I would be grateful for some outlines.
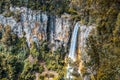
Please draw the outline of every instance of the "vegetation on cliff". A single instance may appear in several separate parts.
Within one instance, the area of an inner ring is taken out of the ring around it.
[[[63,13],[68,11],[69,7],[68,5],[70,2],[70,0],[1,0],[0,3],[0,11],[2,12],[6,10],[9,10],[9,8],[12,4],[12,6],[24,7],[31,8],[33,10],[38,10],[47,11],[49,14],[54,15],[58,15],[63,14]]]
[[[0,79],[3,80],[33,80],[37,77],[36,74],[42,74],[38,76],[40,80],[44,80],[46,78],[56,78],[54,79],[59,80],[63,78],[65,74],[65,67],[64,69],[65,64],[64,60],[65,54],[62,50],[62,48],[59,48],[56,52],[55,50],[54,55],[49,48],[46,41],[41,44],[38,48],[34,42],[30,48],[27,45],[26,40],[24,36],[20,38],[16,37],[18,36],[14,34],[13,33],[9,25],[6,25],[4,29],[4,26],[0,25],[0,45],[0,63],[1,61],[0,68]],[[23,34],[25,34],[24,32]]]
[[[119,80],[120,78],[120,48],[120,1],[118,0],[0,0],[0,13],[2,13],[6,10],[9,10],[10,5],[14,6],[18,6],[20,7],[24,6],[30,8],[34,10],[39,10],[46,11],[50,14],[54,15],[58,15],[62,14],[66,12],[72,15],[72,18],[80,21],[84,23],[82,24],[88,25],[95,24],[96,28],[96,34],[92,35],[89,37],[87,45],[88,49],[86,50],[91,59],[88,63],[84,62],[86,68],[92,67],[93,71],[91,78],[93,80]],[[53,54],[50,50],[48,46],[46,41],[41,44],[39,50],[34,42],[31,47],[32,48],[28,48],[25,37],[23,36],[22,38],[18,38],[17,35],[12,32],[9,25],[7,25],[4,29],[3,26],[0,26],[0,63],[1,61],[0,68],[0,79],[7,80],[32,80],[36,77],[35,73],[41,73],[45,71],[45,67],[43,66],[46,66],[48,70],[50,70],[54,71],[59,74],[61,74],[56,78],[54,79],[58,80],[62,80],[65,74],[64,72],[65,61],[64,63],[65,54],[61,47]],[[45,77],[54,76],[54,75],[47,74],[45,75],[40,76],[39,75],[40,79],[44,80]],[[4,16],[8,17],[15,14],[12,14],[14,13],[8,11],[8,13]],[[17,15],[17,18],[19,22],[19,15]],[[90,74],[88,73],[84,71],[84,74]],[[40,64],[42,63],[46,63],[44,65]]]
[[[85,24],[89,25],[91,24],[95,24],[96,26],[96,30],[95,34],[89,37],[88,42],[88,47],[87,52],[91,58],[91,60],[90,62],[85,64],[86,67],[92,69],[91,71],[94,71],[91,73],[95,76],[92,76],[92,79],[95,80],[118,80],[120,77],[119,68],[120,70],[120,63],[119,65],[120,58],[119,60],[120,52],[120,33],[120,1],[118,0],[89,0],[83,1],[85,0],[80,0],[79,4],[82,4],[79,7],[79,9],[75,7],[72,9],[76,9],[74,10],[78,11],[82,13],[80,15],[84,17],[80,19],[83,20],[84,20]],[[74,3],[73,6],[75,6]]]

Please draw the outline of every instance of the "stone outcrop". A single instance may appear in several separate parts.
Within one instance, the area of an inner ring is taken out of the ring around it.
[[[70,19],[70,15],[66,14],[65,14],[60,17],[52,15],[49,15],[48,13],[40,11],[41,10],[32,10],[28,8],[22,7],[10,7],[10,8],[9,12],[13,12],[15,14],[9,17],[5,17],[4,14],[8,12],[4,12],[3,14],[0,14],[0,24],[2,24],[4,26],[8,25],[11,26],[11,30],[20,37],[23,37],[23,33],[25,32],[26,41],[27,41],[29,48],[31,44],[31,42],[35,42],[38,46],[39,44],[39,43],[43,41],[48,40],[50,44],[54,44],[54,45],[53,49],[55,50],[62,45],[65,46],[68,44],[70,36],[70,31],[72,23]],[[14,16],[16,15],[20,15],[19,16],[18,18],[21,20],[17,21]]]

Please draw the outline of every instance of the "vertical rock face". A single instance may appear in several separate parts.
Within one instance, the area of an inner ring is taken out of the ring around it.
[[[90,79],[89,75],[85,75],[85,73],[87,73],[91,74],[91,72],[88,67],[91,67],[89,66],[85,67],[85,65],[84,64],[90,61],[90,57],[88,55],[87,51],[86,51],[88,48],[86,44],[87,44],[87,41],[90,35],[91,35],[95,32],[91,32],[94,30],[94,26],[90,26],[82,25],[80,26],[80,30],[78,38],[78,47],[79,45],[78,50],[78,60],[80,61],[79,65],[79,69],[81,76],[83,79],[84,80],[90,80]]]
[[[69,40],[69,36],[70,28],[72,23],[70,21],[70,16],[66,15],[64,15],[68,17],[61,16],[63,17],[59,17],[50,15],[48,16],[46,12],[39,11],[33,10],[23,7],[10,7],[10,12],[13,12],[14,14],[13,16],[7,17],[2,16],[6,13],[2,14],[0,14],[0,24],[2,24],[4,26],[9,25],[11,26],[11,30],[20,37],[22,37],[24,32],[25,32],[26,41],[27,41],[29,48],[30,46],[32,41],[36,43],[38,46],[41,41],[47,40],[50,42],[48,43],[53,43],[54,45],[54,49],[56,49],[61,45],[67,46],[65,45],[67,44]],[[18,18],[16,19],[19,19],[17,22],[15,17],[14,19],[14,15],[17,15],[18,15]]]
[[[86,45],[88,37],[89,37],[91,30],[92,32],[93,26],[86,26],[84,25],[80,27],[80,31],[79,40],[80,43],[79,44],[81,53],[84,54],[82,56],[83,58],[82,59],[86,61],[87,57],[86,58],[87,54],[86,51],[87,45]]]
[[[93,29],[93,26],[91,26],[81,25],[78,21],[78,24],[77,22],[74,28],[74,30],[72,34],[71,43],[69,55],[69,57],[73,62],[70,62],[70,65],[68,62],[67,72],[67,76],[65,76],[69,79],[73,79],[72,73],[73,74],[79,75],[80,74],[83,79],[84,80],[90,80],[90,79],[89,75],[84,75],[84,72],[83,71],[87,72],[85,73],[90,73],[89,69],[86,67],[85,67],[84,63],[85,63],[89,62],[90,58],[88,55],[86,50],[88,49],[87,45],[87,41],[89,37],[89,34],[90,36]],[[81,65],[78,65],[79,67],[77,70],[76,67],[75,63],[73,63],[77,61],[79,61],[79,64]],[[71,63],[75,64],[73,65],[71,65]],[[75,50],[77,50],[78,47],[78,52]],[[84,70],[82,69],[86,69],[86,71]],[[78,37],[78,42],[77,40]],[[78,53],[78,56],[77,54]]]
[[[1,24],[5,27],[7,25],[11,26],[11,30],[20,37],[23,37],[25,34],[26,40],[26,41],[29,47],[31,47],[31,43],[34,42],[39,46],[40,42],[47,40],[50,43],[47,45],[52,44],[51,50],[52,49],[54,51],[58,48],[62,46],[66,47],[68,42],[69,42],[70,34],[70,30],[72,27],[72,23],[70,19],[70,16],[66,14],[61,16],[61,17],[56,16],[47,14],[46,12],[39,11],[33,10],[23,7],[10,7],[10,12],[12,12],[15,14],[9,17],[6,17],[3,15],[7,13],[0,14],[0,24]],[[89,37],[90,33],[93,28],[92,26],[87,26],[81,25],[78,23],[76,23],[75,29],[73,33],[74,33],[72,37],[73,37],[72,42],[71,40],[71,45],[69,57],[74,61],[76,60],[76,46],[77,42],[79,46],[78,52],[78,56],[80,61],[79,71],[81,71],[78,73],[82,74],[82,70],[84,66],[83,63],[88,61],[89,60],[89,56],[87,54],[85,50],[86,50],[87,46],[86,47],[87,38]],[[68,65],[68,70],[69,68],[70,72],[73,72],[73,68]],[[84,78],[84,80],[89,80],[89,76],[83,76]],[[77,41],[77,37],[78,31],[79,27],[80,29],[78,37],[78,43]],[[17,18],[15,17],[16,15],[17,17]],[[70,74],[69,78],[71,76]]]

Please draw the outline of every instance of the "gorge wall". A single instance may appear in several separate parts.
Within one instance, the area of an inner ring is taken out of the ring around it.
[[[63,15],[60,17],[52,15],[49,15],[45,12],[44,12],[37,10],[32,10],[28,8],[22,7],[10,7],[10,10],[7,10],[14,14],[9,17],[5,17],[4,15],[7,15],[7,11],[0,15],[0,24],[5,27],[7,25],[9,25],[10,26],[12,31],[20,37],[22,37],[24,32],[25,32],[26,41],[27,41],[29,48],[31,44],[31,42],[33,42],[37,43],[37,45],[41,44],[39,43],[46,40],[49,41],[50,44],[53,45],[53,49],[56,49],[61,46],[67,46],[68,43],[70,38],[70,32],[72,28],[72,21],[70,19],[70,15],[67,14]],[[17,16],[19,17],[15,17],[15,15]]]
[[[2,62],[0,65],[0,79],[11,80],[26,80],[43,79],[41,80],[48,79],[62,80],[66,79],[66,68],[68,65],[68,70],[72,72],[69,77],[73,77],[77,80],[120,80],[120,63],[119,65],[120,59],[120,19],[120,0],[1,0],[0,3],[0,61]],[[79,21],[79,29],[74,27]],[[71,40],[73,36],[73,43]],[[14,7],[18,5],[20,7]],[[68,14],[62,14],[66,12]],[[57,74],[57,79],[56,77]]]
[[[2,14],[0,16],[0,21],[1,27],[3,31],[3,35],[4,33],[4,28],[7,26],[9,26],[12,32],[13,33],[17,35],[19,37],[23,37],[23,35],[26,39],[27,44],[30,49],[34,41],[39,49],[40,44],[42,44],[42,42],[47,41],[48,43],[49,48],[53,51],[52,52],[56,51],[59,48],[66,48],[63,50],[65,50],[64,52],[68,52],[68,49],[69,51],[69,55],[68,57],[72,59],[70,60],[77,61],[81,61],[77,63],[81,65],[77,65],[74,67],[77,67],[78,71],[80,74],[80,75],[84,74],[80,71],[82,70],[84,65],[83,64],[84,61],[88,60],[87,58],[88,56],[85,50],[87,48],[86,44],[88,36],[92,29],[92,26],[87,26],[83,25],[82,26],[80,22],[76,22],[76,24],[71,20],[71,16],[67,14],[65,14],[60,17],[54,15],[50,15],[45,12],[43,12],[39,10],[32,10],[28,8],[24,7],[10,7],[10,9],[6,11]],[[8,11],[12,14],[10,15],[9,13],[8,15]],[[87,78],[84,76],[82,76],[84,80],[84,77]],[[85,79],[86,80],[90,78]],[[75,26],[72,25],[74,24]],[[71,37],[72,34],[72,39]],[[70,45],[71,47],[68,46]],[[71,42],[71,46],[70,44]],[[77,35],[78,34],[80,35]],[[70,51],[69,49],[70,48]],[[73,69],[74,71],[74,68]]]

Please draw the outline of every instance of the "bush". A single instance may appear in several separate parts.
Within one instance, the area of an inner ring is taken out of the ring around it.
[[[14,12],[8,11],[4,14],[5,17],[9,17],[14,16]]]
[[[44,71],[44,67],[43,66],[39,66],[39,73],[42,73]]]

